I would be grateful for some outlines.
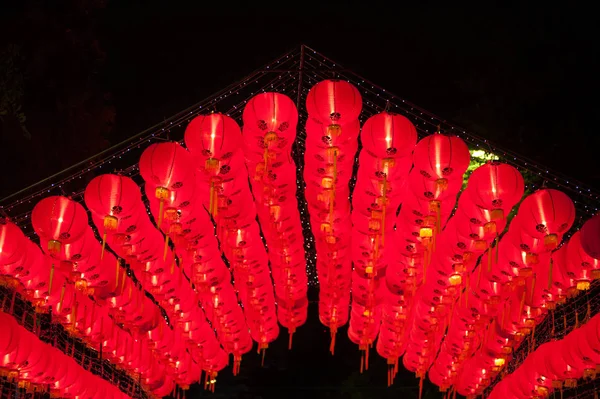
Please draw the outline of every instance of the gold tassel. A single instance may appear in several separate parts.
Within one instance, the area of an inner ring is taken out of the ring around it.
[[[59,304],[57,310],[60,312],[62,312],[63,308],[64,294],[65,296],[66,286],[66,282],[64,282],[61,291]]]
[[[334,355],[335,345],[336,341],[337,329],[330,329],[331,338],[330,345],[330,351],[332,355]]]
[[[119,279],[120,267],[119,260],[117,257],[116,262],[116,271],[115,288],[115,292],[118,287]]]
[[[104,252],[105,252],[106,242],[106,238],[107,236],[106,229],[103,234],[102,240],[101,255],[100,260],[103,260]]]
[[[159,209],[158,222],[158,226],[159,230],[162,224],[164,208],[164,199],[161,198],[159,201]]]
[[[548,284],[547,289],[550,290],[552,286],[553,280],[553,260],[551,257],[549,265]]]
[[[499,235],[497,235],[495,239],[495,244],[496,242],[495,249],[495,263],[498,264],[499,262],[499,246],[500,242]]]
[[[51,293],[52,291],[52,289],[54,274],[55,265],[54,267],[54,260],[51,265],[51,267],[49,279],[49,287],[48,292]]]
[[[169,237],[167,233],[165,236],[165,240],[163,256],[163,261],[166,261],[167,254],[169,247]]]
[[[364,365],[364,354],[361,354],[360,367],[360,371],[361,375],[363,373]]]

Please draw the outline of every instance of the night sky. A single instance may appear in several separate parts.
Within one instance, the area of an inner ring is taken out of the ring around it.
[[[508,8],[486,6],[457,8],[454,3],[437,8],[368,1],[368,9],[359,1],[331,3],[283,2],[271,8],[225,1],[204,2],[166,1],[87,0],[55,1],[5,0],[0,7],[0,89],[0,136],[2,152],[0,168],[15,172],[0,178],[1,198],[155,124],[210,95],[294,47],[304,43],[394,93],[499,144],[599,190],[600,180],[597,152],[600,145],[597,116],[598,29],[590,10],[546,3]],[[386,388],[386,362],[374,355],[372,369],[359,377],[359,351],[340,330],[335,358],[328,355],[329,333],[318,322],[316,305],[311,305],[309,321],[294,336],[294,349],[288,353],[286,332],[267,352],[265,368],[261,369],[255,352],[244,358],[241,375],[233,380],[228,369],[219,377],[216,397],[272,398],[277,397],[361,398],[418,397],[417,381],[408,372],[400,373],[393,388]],[[425,386],[424,398],[441,398],[434,387]]]

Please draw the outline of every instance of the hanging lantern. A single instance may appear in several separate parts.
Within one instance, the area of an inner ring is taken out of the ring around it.
[[[452,136],[448,136],[440,134],[434,134],[424,138],[417,143],[413,155],[414,166],[417,171],[426,178],[442,182],[453,179],[461,179],[468,167],[470,160],[470,154],[467,146],[462,139]]]
[[[504,219],[510,211],[520,200],[524,192],[524,183],[523,178],[517,169],[509,165],[495,161],[491,161],[475,169],[469,178],[467,192],[475,205],[490,211],[492,221]]]
[[[333,79],[322,81],[313,86],[307,95],[306,104],[310,117],[315,118],[322,123],[327,125],[327,132],[329,137],[336,137],[342,135],[342,125],[352,122],[358,118],[362,108],[362,99],[357,88],[351,84],[342,80]]]
[[[194,156],[203,163],[197,165],[212,176],[217,173],[224,162],[231,158],[236,151],[241,148],[242,140],[241,130],[237,123],[231,117],[218,113],[214,113],[206,115],[201,115],[193,119],[186,128],[184,139],[187,147]]]
[[[581,229],[581,245],[583,249],[587,254],[589,256],[596,259],[600,259],[600,214],[599,214],[586,221]]]
[[[176,191],[193,181],[193,175],[192,159],[189,153],[176,142],[167,142],[165,143],[153,144],[145,150],[140,158],[139,165],[140,172],[146,183],[154,188],[155,197],[160,201],[159,217],[157,223],[159,227],[162,223],[164,202],[168,200],[171,190]]]
[[[389,158],[396,158],[410,156],[417,142],[417,134],[415,126],[406,117],[393,113],[384,112],[371,116],[364,124],[361,131],[361,140],[364,150],[368,152],[371,156],[384,159]]]
[[[575,219],[575,208],[572,200],[565,194],[560,191],[552,189],[543,189],[535,192],[524,199],[519,208],[518,216],[519,215],[521,227],[531,236],[536,238],[543,239],[545,247],[550,250],[555,249],[559,244],[563,234],[567,232],[573,224]]]

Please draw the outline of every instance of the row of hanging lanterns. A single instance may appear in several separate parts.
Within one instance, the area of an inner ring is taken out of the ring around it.
[[[346,324],[349,318],[349,310],[352,275],[351,240],[352,224],[350,216],[349,183],[353,173],[354,158],[358,147],[357,139],[360,128],[358,117],[362,108],[362,99],[356,87],[346,81],[338,80],[325,80],[315,85],[308,93],[306,103],[308,114],[306,125],[306,150],[304,156],[304,179],[306,186],[305,193],[317,254],[317,273],[320,285],[319,300],[319,316],[321,321],[331,332],[330,352],[334,352],[337,329]]]
[[[600,315],[596,315],[587,324],[574,330],[561,340],[553,341],[540,345],[534,352],[529,354],[522,364],[511,374],[497,384],[490,395],[490,399],[510,397],[515,398],[547,398],[552,392],[566,388],[572,388],[577,386],[577,381],[582,378],[589,379],[595,379],[600,365]]]
[[[506,233],[499,241],[494,255],[487,252],[471,275],[471,280],[478,284],[471,284],[464,305],[454,309],[458,312],[453,317],[462,317],[464,324],[462,328],[472,341],[470,350],[461,366],[461,370],[456,377],[455,388],[461,395],[473,395],[485,389],[500,370],[514,349],[526,336],[535,332],[535,326],[544,319],[549,309],[553,309],[558,301],[562,302],[577,292],[577,287],[587,289],[589,285],[583,286],[566,278],[567,264],[555,258],[561,251],[553,252],[574,222],[575,208],[568,196],[558,190],[542,189],[526,197],[522,202]]]
[[[462,186],[464,173],[469,165],[470,155],[467,147],[461,139],[438,133],[424,138],[417,143],[413,155],[413,167],[408,176],[401,209],[396,220],[396,238],[400,251],[396,273],[390,276],[392,284],[402,287],[410,305],[409,311],[403,316],[407,319],[402,344],[406,345],[403,361],[405,367],[416,374],[422,384],[426,371],[431,365],[443,326],[444,315],[448,312],[447,307],[457,290],[450,281],[450,275],[453,271],[447,272],[447,264],[438,262],[436,257],[444,253],[442,248],[452,242],[454,226],[448,226],[442,231],[449,216],[456,203],[456,197]]]
[[[200,198],[215,222],[222,253],[227,257],[233,275],[237,297],[243,305],[245,320],[250,331],[251,338],[258,343],[258,350],[263,352],[263,358],[268,345],[276,339],[279,333],[274,292],[268,262],[268,256],[262,241],[253,197],[248,184],[248,173],[246,169],[242,145],[243,141],[241,129],[233,119],[223,114],[214,113],[197,117],[187,126],[185,134],[185,143],[194,158],[200,181]],[[248,347],[244,344],[244,350],[234,353],[238,369],[241,355],[251,348],[251,340]],[[235,301],[235,295],[230,295],[228,300]]]
[[[81,339],[89,346],[105,353],[105,357],[129,371],[144,376],[144,385],[151,391],[169,393],[174,386],[171,376],[167,376],[163,365],[151,355],[147,342],[134,343],[134,332],[145,332],[157,327],[160,317],[153,302],[140,292],[130,279],[117,279],[115,275],[116,258],[108,253],[101,261],[101,247],[86,224],[87,216],[81,205],[64,197],[48,197],[37,204],[32,215],[32,222],[46,248],[46,254],[42,253],[39,247],[26,238],[18,227],[6,220],[0,225],[2,264],[2,275],[14,289],[19,291],[36,306],[37,311],[44,312],[52,308],[54,321],[60,323],[72,334]],[[93,302],[89,295],[93,295]]]
[[[0,356],[2,360],[1,375],[9,379],[18,381],[18,386],[30,392],[44,392],[48,390],[53,397],[59,397],[79,399],[103,399],[108,397],[118,399],[128,399],[129,397],[114,386],[86,370],[73,359],[52,346],[40,341],[38,337],[18,324],[15,319],[6,313],[0,312],[0,322],[2,326],[2,332],[0,336]]]
[[[291,349],[293,332],[306,321],[308,308],[307,291],[308,283],[305,262],[304,242],[296,197],[296,165],[291,156],[291,148],[296,136],[298,117],[296,106],[290,98],[282,94],[271,92],[255,95],[246,105],[243,114],[243,149],[246,165],[250,175],[250,182],[260,224],[268,249],[268,257],[274,285],[279,323],[289,331],[289,346]]]
[[[405,176],[412,166],[412,152],[417,140],[416,129],[409,120],[400,115],[384,112],[368,118],[363,127],[360,136],[363,147],[359,157],[359,166],[352,202],[352,258],[354,266],[352,277],[352,310],[350,320],[349,336],[364,352],[360,367],[368,369],[369,350],[375,341],[381,327],[381,336],[376,350],[392,364],[396,365],[402,350],[396,338],[401,331],[401,322],[406,305],[397,291],[393,292],[386,290],[386,269],[394,262],[397,253],[394,249],[394,221],[400,201]]]

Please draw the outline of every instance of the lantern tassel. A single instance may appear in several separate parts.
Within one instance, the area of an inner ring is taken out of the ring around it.
[[[116,262],[116,268],[115,273],[116,277],[115,282],[115,291],[116,291],[118,287],[119,281],[120,267],[119,260],[117,257]]]
[[[169,247],[169,234],[165,235],[165,241],[163,255],[163,261],[166,261],[167,254]]]
[[[421,375],[419,383],[419,399],[422,399],[423,383],[423,378]]]
[[[49,279],[49,287],[48,292],[50,293],[52,292],[52,288],[54,275],[54,268],[55,270],[54,262],[52,262],[51,267]]]
[[[553,260],[551,257],[549,265],[548,280],[548,284],[547,289],[550,290],[552,286],[553,282]]]
[[[364,365],[364,354],[361,354],[360,367],[360,371],[361,375],[363,373]]]
[[[63,309],[63,305],[64,297],[66,289],[66,282],[64,282],[61,290],[60,299],[57,310],[61,313]]]
[[[261,363],[261,367],[264,367],[264,363],[266,352],[266,348],[263,348],[262,353]]]
[[[530,291],[530,302],[533,303],[535,286],[536,286],[536,274],[533,274],[532,279]]]
[[[330,347],[330,351],[332,355],[334,355],[335,345],[336,341],[337,329],[336,330],[335,328],[330,330],[331,336]]]
[[[100,260],[103,260],[104,252],[105,252],[106,242],[106,238],[107,236],[106,229],[103,234],[102,241],[101,253]]]
[[[488,254],[487,259],[488,257],[487,268],[487,272],[490,273],[492,272],[492,259],[493,253],[492,255],[493,250],[491,246],[488,249]]]
[[[159,230],[162,224],[164,208],[164,199],[161,198],[159,201],[159,206],[158,225]]]
[[[289,330],[289,335],[288,350],[291,350],[292,348],[292,344],[294,331],[293,330]]]

